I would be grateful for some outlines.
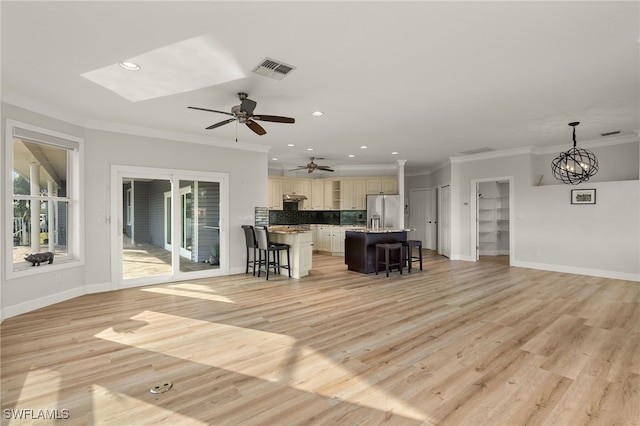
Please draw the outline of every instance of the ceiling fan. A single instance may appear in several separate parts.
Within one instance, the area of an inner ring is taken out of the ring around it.
[[[257,103],[247,97],[247,93],[242,92],[238,93],[241,104],[232,107],[230,112],[189,106],[188,108],[193,109],[224,114],[229,115],[233,117],[210,126],[206,128],[207,130],[216,128],[234,121],[245,124],[254,132],[259,135],[266,135],[266,130],[254,120],[271,122],[288,123],[296,123],[294,118],[270,115],[254,115],[253,112]]]
[[[309,157],[310,158],[310,162],[305,166],[299,166],[294,169],[289,170],[292,171],[307,169],[309,174],[316,170],[323,171],[334,172],[334,170],[330,168],[332,167],[318,165],[313,161],[316,159],[323,160],[323,158]]]

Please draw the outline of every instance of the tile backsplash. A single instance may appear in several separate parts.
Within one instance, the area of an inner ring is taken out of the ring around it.
[[[269,211],[269,225],[300,224],[321,224],[344,225],[366,225],[366,211],[342,211],[298,210],[298,203],[284,203],[283,210],[273,210]]]

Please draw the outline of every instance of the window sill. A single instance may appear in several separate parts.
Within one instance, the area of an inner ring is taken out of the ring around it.
[[[84,265],[84,260],[68,258],[66,259],[54,260],[53,264],[43,263],[39,266],[31,266],[28,262],[24,261],[24,265],[12,264],[13,270],[7,270],[6,279],[8,280],[54,272],[79,267]]]

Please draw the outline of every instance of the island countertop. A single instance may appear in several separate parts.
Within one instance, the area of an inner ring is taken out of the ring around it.
[[[280,226],[274,226],[268,228],[269,233],[286,234],[308,233],[313,232],[309,229],[303,228],[291,228]]]
[[[372,233],[385,233],[404,232],[408,232],[412,230],[410,229],[406,229],[386,228],[382,228],[375,230],[372,228],[354,228],[352,229],[346,229],[347,232],[351,232]]]

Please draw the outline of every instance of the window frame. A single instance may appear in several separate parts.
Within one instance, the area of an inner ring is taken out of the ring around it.
[[[84,139],[79,137],[11,119],[5,119],[5,155],[4,164],[6,172],[4,177],[5,181],[4,199],[5,203],[4,217],[5,239],[5,257],[4,262],[5,276],[7,280],[73,268],[84,265],[84,208],[83,189],[84,167]],[[17,199],[24,199],[44,201],[62,201],[67,203],[67,256],[57,257],[53,263],[44,267],[33,267],[25,261],[23,265],[13,262],[13,233],[7,230],[13,230],[13,202]],[[14,138],[16,138],[39,144],[67,149],[67,167],[68,171],[66,191],[66,197],[48,196],[14,195],[13,190],[14,152]]]

